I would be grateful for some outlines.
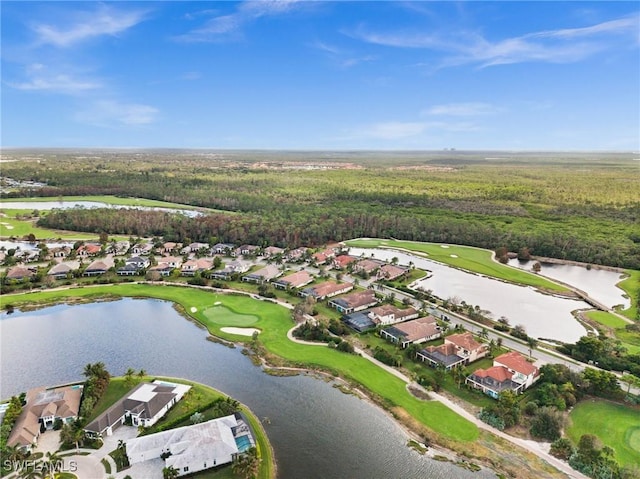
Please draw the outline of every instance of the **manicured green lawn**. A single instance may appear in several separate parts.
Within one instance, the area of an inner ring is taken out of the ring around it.
[[[289,310],[267,301],[255,300],[243,295],[219,294],[193,288],[151,285],[128,284],[55,291],[47,291],[2,297],[2,301],[18,307],[22,303],[50,301],[57,297],[71,297],[80,296],[88,298],[106,294],[118,296],[150,297],[169,300],[180,304],[189,314],[207,327],[211,333],[229,340],[247,340],[247,338],[222,332],[220,328],[226,325],[210,321],[203,312],[217,302],[230,309],[261,318],[254,325],[262,330],[260,340],[269,351],[287,360],[306,366],[328,369],[362,385],[385,400],[389,406],[400,406],[418,421],[445,437],[461,441],[474,441],[478,435],[478,428],[440,403],[420,401],[407,392],[405,383],[362,357],[347,354],[325,347],[300,345],[289,340],[285,334],[293,325]],[[197,309],[197,313],[190,313],[192,307]]]
[[[125,379],[122,377],[112,377],[106,391],[95,406],[91,416],[87,420],[87,424],[89,423],[105,411],[126,394],[138,383],[131,385],[125,383]]]
[[[600,400],[587,400],[579,403],[570,413],[571,424],[567,429],[567,434],[575,445],[583,434],[595,434],[604,444],[614,448],[616,458],[621,465],[640,464],[640,410],[625,406]]]
[[[614,330],[616,338],[622,340],[622,345],[626,348],[628,354],[636,354],[640,353],[640,335],[626,330],[625,327],[628,323],[624,321],[615,315],[607,312],[599,311],[590,311],[585,313],[589,318]]]
[[[628,323],[621,319],[615,315],[607,312],[601,311],[590,311],[585,313],[588,318],[599,323],[611,328],[624,328]]]
[[[53,238],[87,240],[92,239],[97,240],[99,235],[88,233],[78,233],[66,231],[53,230],[36,226],[35,220],[24,220],[15,218],[16,214],[28,212],[24,210],[1,210],[8,216],[0,217],[0,237],[13,237],[21,238],[32,233],[39,239],[44,239]]]
[[[243,314],[221,305],[215,305],[209,308],[208,308],[202,312],[209,322],[226,326],[246,327],[255,324],[259,319],[257,316],[248,314]]]
[[[620,311],[624,315],[633,320],[638,319],[638,309],[639,307],[637,299],[640,292],[640,270],[624,270],[629,276],[618,284],[617,286],[624,290],[631,300],[631,305],[628,309]]]
[[[354,239],[346,242],[347,246],[367,248],[395,248],[408,250],[419,253],[433,260],[469,271],[519,284],[537,287],[552,291],[561,292],[569,291],[566,287],[534,274],[504,265],[492,260],[492,252],[484,249],[455,245],[443,245],[435,243],[425,243],[408,241],[375,239]]]

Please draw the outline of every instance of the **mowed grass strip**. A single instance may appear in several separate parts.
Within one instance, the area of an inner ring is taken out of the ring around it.
[[[638,318],[638,297],[640,293],[640,270],[624,270],[629,276],[616,285],[624,290],[627,295],[630,299],[631,304],[629,308],[620,312],[630,319],[635,320]]]
[[[360,356],[346,354],[326,347],[302,345],[289,340],[285,334],[293,325],[288,309],[272,303],[253,299],[245,295],[221,294],[195,288],[139,284],[100,286],[57,291],[46,291],[9,296],[5,295],[1,300],[16,306],[76,297],[97,298],[101,295],[156,298],[177,302],[188,312],[194,307],[198,310],[189,314],[207,327],[212,334],[231,340],[238,340],[238,336],[226,334],[220,330],[224,325],[212,321],[202,312],[218,302],[230,309],[259,317],[254,326],[261,328],[260,340],[269,351],[287,360],[308,366],[330,370],[360,384],[386,401],[390,405],[400,406],[420,422],[444,437],[464,442],[474,441],[478,436],[478,428],[437,401],[420,401],[409,393],[404,382]]]
[[[222,326],[246,327],[254,324],[260,319],[254,315],[238,313],[231,309],[221,305],[214,306],[203,311],[203,315],[212,323],[218,324]]]
[[[29,210],[10,210],[2,209],[0,203],[0,208],[6,216],[0,216],[0,237],[14,237],[21,238],[32,233],[39,239],[48,239],[53,238],[85,240],[98,240],[97,234],[55,230],[39,227],[35,224],[35,220],[26,220],[18,219],[14,216],[21,213],[29,213]]]
[[[583,434],[594,434],[606,445],[614,449],[616,458],[621,465],[640,464],[640,409],[630,407],[601,400],[586,400],[577,404],[570,414],[571,425],[567,429],[567,435],[576,445]]]
[[[568,288],[537,275],[515,268],[501,264],[493,260],[491,251],[473,247],[454,245],[444,245],[436,243],[426,243],[409,241],[374,239],[354,239],[346,242],[347,246],[367,248],[391,248],[402,249],[427,255],[429,259],[465,270],[518,284],[536,287],[555,292],[569,292]]]
[[[610,328],[624,328],[628,323],[614,314],[602,311],[589,311],[585,313],[588,318],[592,320]]]

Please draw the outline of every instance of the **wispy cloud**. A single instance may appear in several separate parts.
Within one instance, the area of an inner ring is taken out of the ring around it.
[[[491,115],[503,111],[503,109],[492,104],[480,102],[470,102],[466,103],[451,103],[432,106],[422,112],[423,115],[446,116],[472,116]]]
[[[359,64],[372,61],[376,59],[376,57],[372,55],[356,55],[352,52],[321,41],[316,41],[310,44],[310,47],[318,50],[328,56],[331,60],[333,62],[339,66],[344,68],[348,68]]]
[[[134,103],[128,103],[112,100],[100,100],[94,102],[86,108],[76,114],[76,120],[100,126],[138,126],[147,125],[155,122],[160,114],[158,109],[149,105]]]
[[[54,45],[58,47],[67,47],[92,38],[107,35],[113,36],[125,31],[141,22],[145,16],[144,11],[117,10],[109,6],[101,4],[96,11],[77,12],[75,21],[63,26],[41,23],[33,24],[32,29],[36,33],[39,43]]]
[[[394,47],[422,49],[440,52],[446,55],[440,67],[467,64],[476,64],[481,67],[526,62],[570,63],[582,60],[599,52],[618,47],[621,40],[632,39],[637,47],[638,43],[640,16],[636,14],[600,23],[586,27],[548,30],[492,41],[478,32],[470,31],[417,33],[397,32],[383,33],[371,32],[362,27],[348,33],[353,37],[372,44]]]
[[[297,4],[304,3],[299,0],[271,0],[253,1],[249,0],[239,4],[235,11],[229,14],[217,16],[209,19],[203,26],[193,29],[185,34],[174,37],[175,40],[185,42],[212,42],[226,40],[238,37],[242,28],[247,25],[263,17],[280,15],[290,12]]]
[[[95,80],[83,79],[77,78],[70,74],[53,72],[44,65],[39,63],[36,63],[26,66],[26,80],[21,82],[6,82],[9,86],[20,90],[31,91],[39,91],[68,94],[73,95],[82,93],[91,90],[95,90],[101,88],[101,83]]]

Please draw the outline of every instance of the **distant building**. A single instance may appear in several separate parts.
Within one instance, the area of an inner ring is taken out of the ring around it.
[[[439,338],[442,334],[441,328],[438,326],[436,318],[430,316],[420,318],[408,321],[387,328],[380,331],[380,336],[392,342],[398,343],[402,348],[406,348],[410,344],[416,344],[433,340]]]
[[[327,281],[305,289],[300,292],[301,297],[313,296],[318,301],[345,293],[349,291],[354,287],[352,283],[337,283],[333,281]]]
[[[488,345],[476,341],[470,332],[460,334],[456,334],[445,337],[444,345],[436,346],[431,346],[418,352],[417,357],[435,367],[441,364],[446,369],[450,369],[460,364],[468,364],[487,355],[489,351]]]
[[[412,319],[418,318],[419,313],[415,308],[411,307],[404,309],[400,309],[393,305],[385,304],[371,309],[368,314],[370,319],[377,325],[388,325]]]
[[[366,289],[368,290],[355,292],[341,297],[332,299],[328,304],[329,306],[334,308],[343,314],[347,314],[365,309],[378,303],[378,300],[372,290]]]
[[[273,265],[266,265],[265,267],[258,270],[252,273],[250,273],[242,277],[242,281],[248,282],[259,283],[263,283],[271,280],[276,278],[282,274],[282,272],[277,266]]]
[[[494,359],[492,367],[487,369],[478,369],[466,379],[466,383],[477,389],[481,389],[486,394],[492,397],[497,398],[500,392],[507,389],[519,393],[531,386],[540,376],[538,368],[528,361],[518,352],[512,351],[499,356]]]
[[[313,281],[313,277],[306,270],[301,270],[301,271],[288,275],[273,282],[274,287],[279,289],[296,288],[300,287],[305,286]]]

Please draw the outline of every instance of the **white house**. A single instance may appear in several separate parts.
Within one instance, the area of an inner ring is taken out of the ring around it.
[[[232,462],[234,456],[240,452],[235,439],[235,433],[238,423],[234,414],[224,417],[197,424],[182,427],[131,439],[126,442],[126,452],[131,465],[158,458],[162,455],[170,454],[165,460],[166,467],[172,467],[177,470],[179,476],[190,474]]]
[[[368,317],[375,323],[379,325],[388,325],[419,317],[419,312],[415,309],[411,307],[404,309],[400,309],[393,305],[386,304],[370,309],[368,315]]]

